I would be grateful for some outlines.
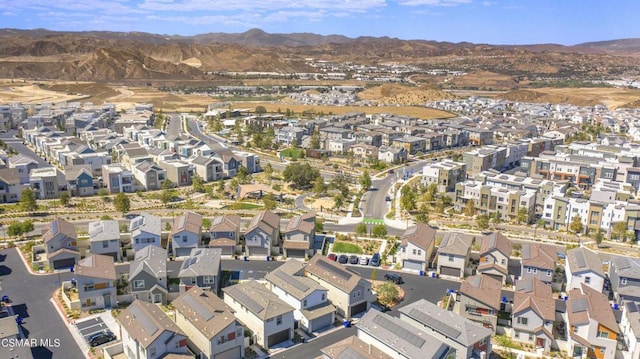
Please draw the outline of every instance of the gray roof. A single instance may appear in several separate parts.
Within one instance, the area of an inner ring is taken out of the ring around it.
[[[628,257],[614,256],[612,260],[612,264],[611,269],[616,271],[619,277],[638,279],[640,279],[640,259]]]
[[[88,223],[88,229],[91,242],[95,242],[102,241],[111,240],[115,239],[120,240],[119,224],[117,220],[102,220]]]
[[[134,261],[131,262],[130,266],[129,277],[132,278],[143,271],[153,274],[157,278],[166,276],[166,271],[167,251],[163,248],[153,245],[149,245],[136,252]]]
[[[640,338],[640,308],[638,308],[638,304],[634,302],[626,302],[624,305],[624,310],[623,314],[627,316],[628,321],[635,337],[638,339]]]
[[[19,330],[14,316],[9,316],[4,318],[0,318],[0,339],[9,338],[15,338],[19,334]]]
[[[437,252],[439,254],[448,254],[460,256],[467,256],[470,250],[471,246],[471,240],[467,239],[464,234],[455,232],[446,232],[441,242]]]
[[[351,293],[358,285],[362,285],[365,288],[369,288],[370,283],[364,280],[361,276],[342,265],[328,259],[324,256],[318,253],[308,262],[305,271],[310,274],[319,278],[340,290],[347,293]]]
[[[404,357],[411,359],[438,358],[449,348],[445,344],[423,331],[409,325],[398,318],[387,315],[376,310],[369,310],[359,321],[357,325],[358,330],[362,331],[375,338],[380,344],[388,346]]]
[[[219,333],[230,325],[236,322],[236,318],[231,309],[218,297],[212,292],[204,290],[198,287],[193,287],[185,292],[172,302],[172,304],[176,311],[180,313],[208,339],[214,338]]]
[[[130,223],[130,230],[132,237],[138,236],[142,231],[159,236],[161,235],[162,228],[161,227],[161,218],[147,213],[144,213],[139,216],[132,219]]]
[[[602,261],[597,253],[584,247],[579,247],[568,251],[566,257],[567,264],[570,268],[572,273],[580,273],[590,271],[604,278],[605,274],[602,267]]]
[[[445,310],[434,304],[424,299],[421,299],[399,309],[401,315],[405,315],[419,322],[429,328],[438,332],[454,341],[466,346],[472,345],[481,339],[492,336],[493,331],[450,311]]]
[[[75,267],[76,275],[80,276],[112,280],[116,280],[116,272],[113,257],[99,254],[91,254],[78,262]]]
[[[285,264],[270,272],[265,277],[265,279],[274,285],[278,287],[298,300],[302,300],[317,290],[329,291],[312,279],[304,276],[304,269],[306,265],[304,262],[293,259],[286,262]]]
[[[229,296],[234,299],[263,321],[286,313],[293,312],[294,308],[289,305],[268,289],[262,284],[253,280],[251,280],[222,289],[225,296]]]
[[[146,302],[137,299],[116,318],[131,337],[140,343],[145,349],[166,331],[172,332],[184,336],[180,329],[162,310],[158,305]]]
[[[179,278],[205,276],[219,276],[221,265],[220,259],[221,255],[221,249],[217,248],[192,248],[191,252],[188,258],[185,259],[182,264],[178,276]]]

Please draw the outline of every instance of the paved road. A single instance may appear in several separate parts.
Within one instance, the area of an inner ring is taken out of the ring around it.
[[[47,167],[53,167],[46,160],[38,155],[28,147],[22,143],[24,139],[12,137],[16,134],[16,130],[12,130],[0,135],[0,139],[6,143],[20,154],[22,154],[31,157],[38,162],[40,168]]]
[[[176,113],[168,113],[170,114],[165,114],[170,117],[167,119],[168,123],[166,125],[166,131],[167,135],[171,136],[176,135],[180,135],[182,128],[180,119],[180,115]]]
[[[13,300],[14,309],[24,320],[23,329],[27,338],[31,339],[44,340],[49,339],[52,343],[56,338],[61,342],[59,347],[50,346],[46,347],[42,346],[32,348],[33,358],[55,358],[66,359],[85,358],[85,355],[81,352],[63,320],[59,315],[50,299],[57,285],[58,274],[52,274],[44,276],[32,275],[25,267],[16,249],[5,249],[0,252],[0,278],[2,282],[2,294],[10,296]],[[70,280],[71,273],[60,273],[60,280]]]
[[[209,145],[213,149],[228,148],[232,149],[225,144],[223,139],[216,136],[209,135],[202,132],[202,129],[203,123],[194,119],[187,119],[186,121],[190,134],[195,137]]]

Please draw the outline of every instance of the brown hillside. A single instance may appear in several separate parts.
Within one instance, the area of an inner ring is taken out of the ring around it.
[[[449,93],[436,89],[425,86],[421,87],[411,87],[402,85],[390,84],[386,84],[368,89],[359,93],[358,98],[362,100],[372,101],[377,104],[386,105],[423,105],[427,102],[435,100],[448,99],[452,99],[456,97]]]

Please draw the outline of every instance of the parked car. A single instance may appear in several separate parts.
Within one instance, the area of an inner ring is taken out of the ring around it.
[[[343,254],[338,257],[338,262],[342,264],[344,264],[348,263],[349,258],[348,257],[348,256]]]
[[[115,335],[110,331],[107,330],[102,332],[91,335],[88,339],[89,344],[93,347],[94,347],[113,341],[117,339]]]
[[[359,258],[359,264],[362,265],[368,265],[369,261],[369,258],[365,256],[363,256]]]
[[[359,263],[359,259],[357,255],[351,255],[349,258],[349,263],[352,264],[357,264]]]
[[[335,253],[332,253],[328,254],[327,258],[333,261],[336,261],[337,259],[337,255]]]
[[[404,283],[402,278],[400,275],[391,273],[389,273],[384,275],[384,277],[386,281],[388,281],[392,282],[396,284],[400,284]]]
[[[390,196],[386,196],[385,199],[385,201],[390,202],[391,201],[391,197]]]
[[[380,254],[378,253],[374,253],[369,263],[372,266],[379,266],[380,264]]]
[[[395,170],[393,169],[391,169],[387,172],[390,174],[395,174]]]
[[[381,312],[387,312],[391,310],[389,306],[382,304],[376,301],[376,302],[371,303],[371,307]]]

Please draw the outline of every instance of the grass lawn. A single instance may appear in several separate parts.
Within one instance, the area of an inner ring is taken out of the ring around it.
[[[225,206],[221,209],[241,210],[248,210],[259,209],[263,208],[263,205],[251,203],[249,203],[237,202],[227,206]]]
[[[343,242],[335,242],[333,246],[333,252],[342,253],[346,253],[361,254],[363,253],[363,249],[358,245],[353,243]]]
[[[304,154],[302,149],[294,148],[288,148],[281,151],[282,156],[284,157],[299,158],[303,158],[303,156]]]

